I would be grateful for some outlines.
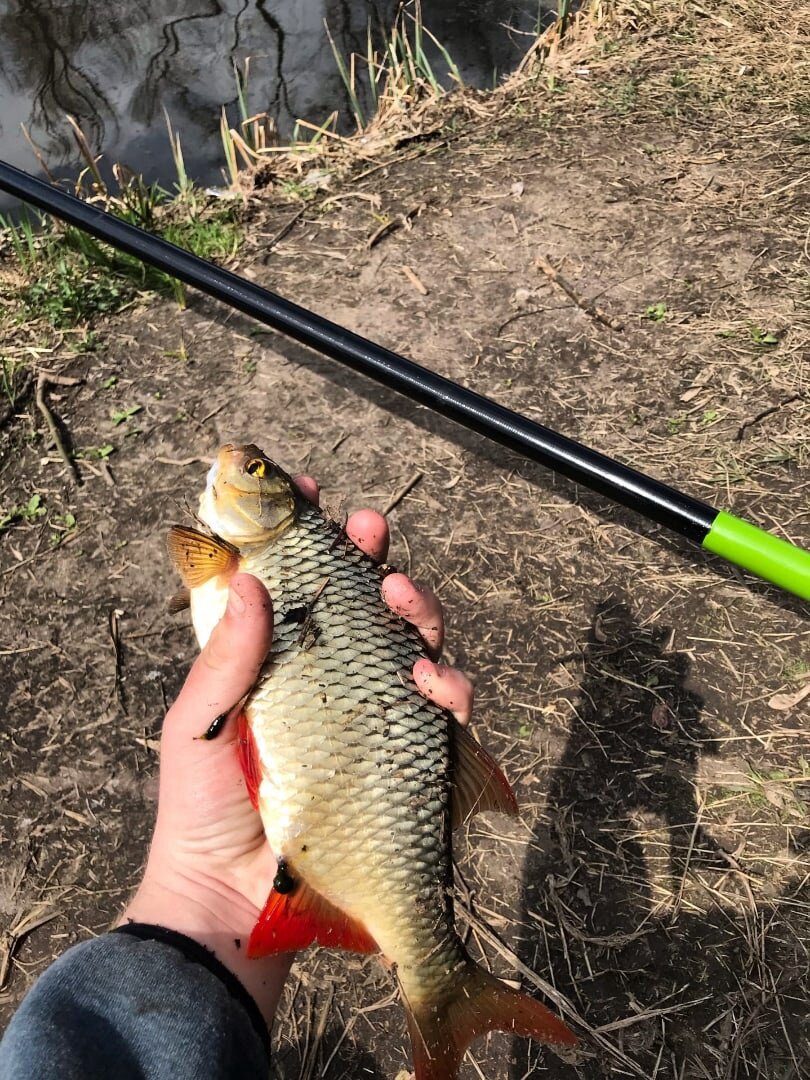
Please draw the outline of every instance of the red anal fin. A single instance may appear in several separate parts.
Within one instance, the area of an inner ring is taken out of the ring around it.
[[[258,752],[253,734],[250,728],[244,710],[238,715],[237,746],[239,760],[245,781],[249,797],[254,809],[258,810],[258,794],[261,778],[261,772]]]
[[[273,889],[249,939],[247,955],[252,958],[299,950],[314,944],[361,953],[373,953],[379,951],[377,944],[362,924],[353,919],[312,889],[293,873],[294,889],[288,893],[280,893]]]
[[[454,788],[452,798],[452,824],[455,829],[476,813],[483,811],[496,811],[512,816],[518,816],[518,804],[512,788],[496,761],[472,736],[465,728],[454,725]]]

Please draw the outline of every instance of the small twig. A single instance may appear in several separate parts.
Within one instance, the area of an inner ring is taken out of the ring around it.
[[[122,609],[112,609],[109,614],[108,621],[110,636],[113,644],[114,656],[114,693],[123,712],[127,712],[123,697],[121,685],[121,664],[120,637],[118,625],[119,616],[123,614]]]
[[[199,421],[200,425],[204,425],[208,421],[224,409],[229,403],[227,400],[210,411]]]
[[[49,168],[44,156],[33,140],[25,124],[21,124],[22,131],[25,138],[37,159],[41,168],[46,175],[51,184],[57,185],[58,181]]]
[[[620,948],[650,934],[654,931],[654,926],[646,926],[652,917],[651,911],[644,917],[638,927],[632,932],[601,936],[587,935],[583,933],[566,917],[563,904],[559,897],[555,880],[549,875],[547,882],[550,898],[560,924],[569,935],[575,939],[584,943],[596,945],[601,947]]]
[[[702,828],[702,818],[704,803],[699,791],[695,789],[697,800],[697,812],[691,834],[678,889],[671,912],[671,924],[675,922],[681,907],[691,860],[699,833]]]
[[[30,912],[29,914],[19,919],[14,927],[4,933],[3,954],[0,958],[0,992],[5,988],[12,959],[17,946],[27,935],[58,916],[59,912],[52,912],[42,915],[36,912]]]
[[[383,516],[386,516],[394,510],[399,504],[410,492],[423,477],[423,471],[416,471],[406,483],[399,489],[395,493],[391,498],[382,511]]]
[[[640,1022],[647,1021],[654,1018],[673,1014],[684,1010],[690,1007],[711,999],[712,995],[706,995],[675,1005],[662,1008],[645,1010],[635,1015],[627,1016],[621,1019],[601,1025],[594,1030],[601,1033],[612,1032],[625,1029]]]
[[[534,264],[548,277],[551,282],[569,297],[572,302],[592,318],[613,330],[620,331],[624,329],[624,324],[618,319],[610,315],[603,309],[579,295],[570,283],[542,256],[538,256]]]
[[[428,295],[428,289],[410,266],[404,264],[401,268],[403,273],[408,280],[419,293],[424,296]]]
[[[115,482],[108,462],[105,458],[100,460],[99,465],[100,470],[106,484],[110,487],[115,487]]]
[[[180,467],[184,468],[197,463],[201,463],[211,465],[213,460],[205,457],[193,456],[182,459],[177,459],[161,456],[156,456],[153,460],[159,463]]]
[[[713,21],[727,29],[734,29],[734,24],[726,19],[712,13],[693,1],[692,6],[695,11],[701,15]]]
[[[395,989],[384,998],[368,1006],[358,1009],[344,1026],[343,1031],[336,1041],[329,1056],[322,1066],[321,1076],[327,1076],[332,1062],[338,1053],[343,1043],[360,1017],[387,1007],[395,1003],[399,997],[399,990]]]
[[[320,203],[318,209],[322,210],[329,206],[351,199],[358,199],[369,202],[375,210],[379,208],[381,200],[379,195],[360,192],[348,192],[329,196]]]
[[[32,555],[0,571],[0,577],[7,575],[33,563],[39,559],[47,560],[63,549],[66,544],[71,543],[88,530],[90,526],[73,529],[58,545],[53,545],[43,551],[42,544],[47,531],[42,530],[41,535],[42,539],[38,542],[37,547]]]
[[[402,228],[411,229],[411,223],[413,219],[421,214],[426,208],[426,204],[421,203],[414,206],[404,213],[383,223],[369,238],[366,243],[367,250],[371,250],[374,247],[386,236],[397,229]]]
[[[552,310],[558,310],[565,305],[550,305],[545,307],[528,309],[517,313],[511,316],[499,325],[495,333],[495,337],[500,337],[507,326],[523,318],[543,313]]]
[[[48,643],[42,642],[36,642],[23,647],[13,648],[0,648],[0,656],[15,655],[21,654],[48,648]]]
[[[795,187],[804,184],[810,177],[810,173],[805,173],[804,175],[793,180],[786,184],[767,192],[762,195],[763,200],[782,193]]]
[[[134,740],[137,744],[154,753],[160,753],[160,741],[158,740],[146,737],[136,737]]]
[[[37,378],[35,399],[37,407],[45,421],[57,451],[75,482],[80,485],[81,478],[76,464],[66,448],[54,416],[45,400],[45,389],[48,384],[67,386],[79,385],[82,380],[55,375],[44,371],[40,371]]]
[[[314,607],[324,592],[330,581],[329,575],[322,582],[317,591],[311,600],[307,605],[305,618],[302,625],[298,640],[298,646],[303,648],[312,623]]]
[[[369,251],[387,235],[399,227],[400,223],[397,219],[390,219],[379,226],[368,239],[366,243],[366,247]]]
[[[304,206],[288,219],[284,225],[274,234],[267,245],[264,253],[261,257],[261,261],[265,264],[268,260],[274,247],[283,239],[284,239],[305,213],[308,207]]]
[[[330,984],[326,999],[320,1010],[315,1028],[314,1038],[307,1048],[307,1052],[300,1073],[300,1080],[309,1080],[313,1077],[317,1061],[317,1054],[325,1033],[330,1013],[335,991],[334,985]]]
[[[357,183],[380,170],[390,169],[393,163],[400,167],[407,162],[426,155],[433,154],[441,150],[445,149],[461,136],[457,135],[426,146],[420,146],[415,150],[398,157],[394,163],[389,159],[370,167],[353,178],[353,182]],[[436,128],[419,136],[424,139],[428,138],[441,129]],[[400,140],[398,145],[402,146],[406,140]]]
[[[777,404],[763,410],[752,418],[743,421],[736,432],[735,441],[742,441],[745,431],[782,408],[801,399],[803,395],[796,393]]]

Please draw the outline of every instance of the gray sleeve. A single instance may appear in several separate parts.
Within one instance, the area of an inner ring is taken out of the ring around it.
[[[20,1005],[0,1043],[0,1080],[101,1080],[108,1077],[120,1080],[258,1080],[269,1075],[267,1032],[256,1005],[241,985],[205,948],[183,936],[154,927],[135,926],[72,947],[46,970]]]

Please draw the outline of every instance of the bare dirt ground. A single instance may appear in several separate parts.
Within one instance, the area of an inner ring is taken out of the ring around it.
[[[80,459],[81,485],[70,484],[30,391],[15,402],[1,430],[0,507],[19,505],[38,492],[47,512],[0,535],[2,840],[0,1010],[6,1020],[36,974],[70,943],[106,929],[137,880],[153,820],[159,725],[195,650],[188,625],[163,613],[176,584],[164,553],[166,528],[194,505],[213,451],[225,440],[255,441],[290,469],[318,475],[331,507],[383,506],[417,472],[420,479],[392,513],[393,561],[437,588],[450,613],[449,655],[477,679],[477,733],[503,763],[522,803],[521,821],[477,817],[459,843],[459,926],[497,972],[541,993],[549,986],[584,1040],[584,1059],[571,1066],[535,1045],[497,1035],[473,1046],[464,1077],[798,1078],[809,1075],[810,935],[810,696],[810,626],[807,606],[697,551],[668,534],[196,296],[186,311],[157,300],[108,321],[95,354],[72,356],[69,337],[45,336],[37,364],[83,381],[49,395],[77,451],[114,445],[108,459]],[[800,3],[768,16],[730,4],[666,6],[651,30],[586,32],[543,73],[516,83],[508,93],[447,102],[431,135],[368,163],[301,205],[269,193],[251,203],[238,271],[565,433],[810,548],[806,39]],[[300,957],[275,1034],[278,1077],[392,1077],[409,1068],[407,1036],[389,976],[375,963],[316,951]],[[548,265],[566,277],[582,304],[552,283]],[[267,247],[296,210],[304,211],[284,238]],[[784,74],[804,63],[805,90]],[[111,413],[141,408],[116,425]]]

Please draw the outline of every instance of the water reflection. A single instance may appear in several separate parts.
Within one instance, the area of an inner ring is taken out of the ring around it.
[[[123,160],[152,179],[170,180],[173,172],[162,112],[165,105],[182,137],[189,173],[202,182],[216,182],[221,161],[218,130],[218,110],[225,103],[237,117],[233,63],[251,57],[250,108],[274,115],[283,134],[289,132],[298,116],[319,122],[337,107],[348,121],[348,101],[325,36],[324,19],[343,52],[365,52],[367,26],[390,27],[398,9],[398,0],[186,0],[170,5],[150,0],[135,5],[114,0],[70,0],[56,5],[50,0],[0,0],[0,157],[29,169],[34,161],[19,128],[24,122],[52,167],[74,166],[77,158],[64,121],[65,112],[77,117],[95,149],[103,149],[108,160]],[[422,0],[424,22],[448,48],[468,83],[488,86],[518,61],[541,14],[555,0]]]

